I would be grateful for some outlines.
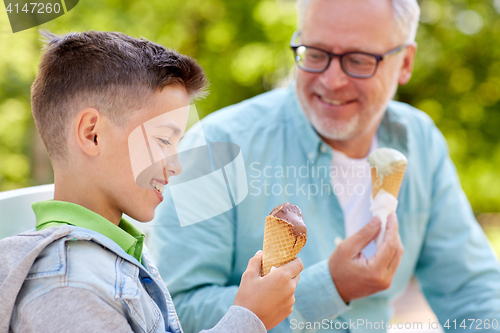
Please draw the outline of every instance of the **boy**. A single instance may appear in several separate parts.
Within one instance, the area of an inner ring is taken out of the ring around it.
[[[183,135],[187,119],[182,111],[204,90],[206,81],[202,68],[191,59],[154,43],[111,32],[86,32],[57,37],[47,33],[49,42],[41,59],[38,75],[32,87],[32,110],[36,125],[46,147],[54,169],[55,179],[54,200],[34,203],[37,231],[26,233],[0,241],[0,332],[182,332],[170,296],[143,246],[144,235],[122,217],[123,212],[141,222],[153,219],[155,207],[161,202],[163,186],[170,176],[181,173],[181,166],[175,155],[178,142]],[[303,266],[299,259],[274,271],[264,278],[260,277],[261,254],[257,253],[249,262],[234,302],[227,314],[210,332],[263,332],[274,327],[289,315],[294,301],[293,293]],[[144,188],[138,186],[133,175],[135,147],[129,140],[133,131],[144,127],[150,120],[174,130],[167,136],[144,131],[150,154],[155,149],[165,156],[160,179],[150,178]]]

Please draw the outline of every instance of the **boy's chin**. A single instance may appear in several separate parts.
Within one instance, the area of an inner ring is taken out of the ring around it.
[[[155,212],[154,207],[151,211],[135,212],[130,212],[130,214],[126,214],[129,216],[139,222],[144,223],[150,222],[154,217],[155,216]]]

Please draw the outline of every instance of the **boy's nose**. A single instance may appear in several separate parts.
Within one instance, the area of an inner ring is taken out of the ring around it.
[[[178,154],[175,154],[170,156],[165,159],[164,171],[166,177],[174,176],[175,175],[179,175],[182,171],[182,166],[178,156]]]

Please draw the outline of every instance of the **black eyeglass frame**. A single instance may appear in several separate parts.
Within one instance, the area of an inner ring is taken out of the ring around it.
[[[295,31],[290,42],[290,46],[294,53],[295,57],[295,62],[298,62],[297,57],[297,49],[302,46],[308,48],[317,50],[323,52],[327,54],[329,58],[325,68],[318,70],[303,67],[298,64],[299,68],[305,71],[313,73],[321,73],[325,71],[329,68],[332,58],[339,57],[339,59],[343,72],[347,75],[354,78],[370,78],[374,76],[378,68],[379,62],[391,56],[396,54],[401,51],[405,48],[411,44],[403,44],[388,52],[382,55],[363,52],[358,51],[348,52],[340,54],[332,53],[317,47],[309,46],[302,44],[296,44],[295,41],[301,33],[299,31]],[[350,54],[362,54],[372,56],[377,60],[376,64],[372,74],[368,75],[362,75],[350,73],[348,71],[345,67],[343,60],[344,56],[348,55]]]

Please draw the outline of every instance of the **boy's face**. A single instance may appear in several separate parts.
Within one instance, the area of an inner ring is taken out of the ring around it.
[[[108,206],[112,210],[124,213],[141,222],[150,221],[154,216],[155,209],[162,200],[163,186],[167,184],[170,176],[179,174],[182,170],[177,154],[178,144],[184,133],[188,118],[189,102],[189,97],[185,88],[179,84],[165,87],[161,92],[155,93],[150,99],[147,105],[133,113],[128,123],[124,128],[112,125],[108,120],[104,126],[109,126],[108,139],[104,141],[103,154],[107,154],[104,169],[101,188],[106,194],[104,198],[109,201]]]

